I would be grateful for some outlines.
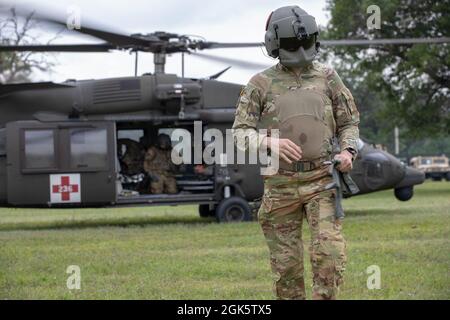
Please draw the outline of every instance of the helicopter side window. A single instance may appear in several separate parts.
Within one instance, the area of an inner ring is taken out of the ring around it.
[[[25,130],[24,135],[24,165],[26,169],[42,169],[55,168],[56,166],[55,155],[54,130],[47,129],[45,130]]]
[[[140,129],[136,129],[138,130],[119,130],[118,133],[118,139],[129,139],[133,140],[137,142],[140,142],[141,139],[144,135],[144,130]]]
[[[107,165],[107,133],[106,129],[77,128],[77,129],[70,129],[70,144],[71,168],[77,169],[84,168],[105,168]]]

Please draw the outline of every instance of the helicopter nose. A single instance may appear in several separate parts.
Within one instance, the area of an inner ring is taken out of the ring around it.
[[[395,188],[399,188],[407,186],[411,186],[423,183],[425,180],[425,176],[424,172],[422,172],[411,167],[406,167],[404,178],[400,181],[400,183],[395,186]]]

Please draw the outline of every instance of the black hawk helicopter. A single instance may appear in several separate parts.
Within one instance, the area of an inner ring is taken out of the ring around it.
[[[201,130],[213,128],[225,133],[233,124],[235,107],[242,85],[223,82],[216,80],[225,70],[207,79],[193,79],[165,73],[166,55],[176,53],[187,54],[201,50],[227,48],[260,47],[264,43],[231,43],[211,42],[173,33],[160,32],[126,35],[98,28],[82,26],[74,31],[104,40],[97,44],[0,45],[0,51],[81,52],[108,52],[114,50],[127,50],[135,53],[137,58],[138,52],[149,52],[154,54],[154,72],[140,76],[90,80],[68,80],[62,83],[44,82],[42,83],[0,84],[0,204],[12,206],[50,206],[147,205],[169,205],[198,204],[201,217],[216,216],[220,222],[249,220],[251,216],[251,205],[262,196],[263,184],[258,165],[240,165],[221,163],[210,165],[199,163],[179,165],[176,175],[178,194],[151,194],[145,191],[145,174],[142,170],[128,170],[122,160],[133,150],[143,150],[154,142],[160,133],[169,133],[176,129],[184,130],[188,136],[194,136],[195,124],[201,121]],[[424,174],[405,165],[392,155],[360,140],[359,151],[351,176],[358,186],[361,194],[392,188],[398,200],[405,201],[413,197],[413,186],[424,181]],[[448,42],[448,39],[377,39],[373,40],[326,40],[321,42],[321,46],[352,45],[374,46],[381,45],[399,45],[428,42]],[[40,20],[65,27],[65,21],[41,16]],[[132,158],[136,162],[143,162],[142,153]]]

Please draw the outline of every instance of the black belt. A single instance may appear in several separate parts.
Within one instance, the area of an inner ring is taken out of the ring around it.
[[[324,164],[322,163],[331,159],[327,157],[322,157],[324,158],[319,158],[308,161],[304,160],[292,162],[293,163],[289,164],[280,159],[279,167],[280,169],[288,171],[297,172],[306,172],[311,171],[320,167]]]

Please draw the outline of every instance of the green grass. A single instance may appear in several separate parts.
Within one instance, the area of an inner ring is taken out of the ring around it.
[[[196,206],[180,207],[150,207],[83,209],[22,209],[0,208],[0,299],[243,299],[272,299],[271,276],[266,245],[257,222],[234,224],[216,224],[213,219],[206,220],[198,217]],[[348,263],[345,281],[339,298],[346,299],[450,299],[450,182],[429,182],[417,188],[414,198],[407,202],[398,202],[391,190],[345,200],[346,216],[344,231],[348,244]],[[81,269],[81,290],[67,290],[65,269],[70,265],[79,265]],[[366,267],[377,264],[381,269],[381,290],[367,290]],[[307,286],[311,285],[309,263],[306,259]],[[304,235],[309,235],[305,225]]]

